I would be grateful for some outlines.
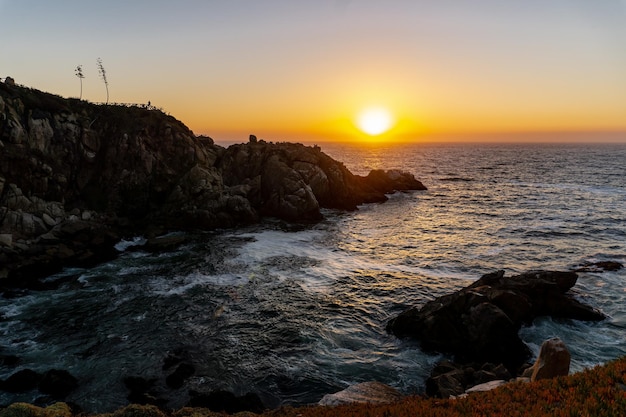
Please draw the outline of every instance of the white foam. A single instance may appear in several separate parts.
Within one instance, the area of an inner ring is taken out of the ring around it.
[[[117,251],[122,252],[126,251],[129,247],[138,246],[142,246],[146,244],[147,240],[142,236],[137,236],[130,240],[125,240],[123,239],[118,242],[114,247]]]

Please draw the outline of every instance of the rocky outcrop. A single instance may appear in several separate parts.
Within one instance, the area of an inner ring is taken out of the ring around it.
[[[445,360],[440,362],[432,369],[430,377],[426,381],[426,394],[431,397],[446,398],[458,396],[468,391],[468,389],[495,381],[505,381],[509,380],[513,377],[509,371],[501,364],[486,363],[482,364],[475,363],[467,364],[460,364]]]
[[[205,136],[196,137],[182,122],[151,108],[93,104],[75,99],[68,99],[15,85],[0,83],[0,286],[24,284],[26,279],[50,274],[65,265],[85,265],[115,256],[111,244],[125,234],[142,234],[153,236],[169,230],[208,229],[231,227],[258,221],[261,216],[272,216],[291,221],[308,221],[321,219],[320,208],[356,209],[359,204],[385,201],[387,193],[397,190],[417,190],[426,188],[410,174],[397,171],[375,171],[366,177],[354,176],[341,164],[323,153],[320,148],[288,143],[273,144],[260,140],[224,149]]]
[[[344,165],[334,160],[322,152],[320,148],[288,143],[269,144],[263,141],[230,146],[224,153],[220,162],[225,184],[232,187],[238,187],[246,198],[254,207],[258,207],[261,214],[291,220],[315,220],[321,218],[320,208],[330,208],[353,210],[360,204],[387,201],[385,194],[398,190],[422,190],[427,189],[410,174],[396,170],[388,171],[373,171],[366,177],[353,175]]]
[[[530,356],[530,351],[518,336],[518,332],[523,324],[530,324],[538,316],[548,316],[593,321],[605,319],[602,313],[578,301],[568,291],[576,284],[577,276],[574,272],[536,271],[505,278],[503,270],[485,275],[471,285],[456,292],[429,302],[420,308],[411,308],[390,321],[387,326],[387,330],[400,337],[412,337],[418,339],[423,347],[428,350],[453,354],[458,362],[503,363],[513,374]]]
[[[334,406],[346,404],[359,403],[381,404],[397,402],[405,398],[398,390],[382,383],[373,381],[371,382],[366,382],[353,385],[343,390],[333,394],[327,394],[320,400],[318,404],[324,406]]]
[[[0,389],[13,393],[21,393],[36,390],[37,388],[40,393],[45,394],[56,400],[65,398],[74,390],[78,387],[78,380],[67,371],[53,369],[49,370],[42,374],[29,369],[22,369],[9,376],[5,381],[0,381]]]
[[[541,379],[549,379],[561,376],[568,376],[571,357],[569,350],[560,338],[553,338],[543,342],[538,356],[532,368],[528,368],[532,370],[531,377],[531,381],[535,381]]]

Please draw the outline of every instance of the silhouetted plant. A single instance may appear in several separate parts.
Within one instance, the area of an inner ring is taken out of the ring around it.
[[[107,95],[106,104],[108,104],[109,98],[108,81],[106,76],[106,72],[103,66],[101,58],[98,58],[97,61],[98,70],[101,77],[105,85]]]
[[[82,83],[82,79],[85,78],[82,71],[82,65],[78,65],[75,69],[75,75],[79,78],[80,82],[80,93],[79,100],[82,99],[82,94],[83,88]]]

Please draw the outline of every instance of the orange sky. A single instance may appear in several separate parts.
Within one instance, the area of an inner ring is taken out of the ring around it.
[[[392,129],[374,140],[476,140],[478,132],[626,132],[626,1],[551,1],[535,0],[504,2],[498,0],[402,1],[337,0],[301,2],[271,0],[227,2],[143,0],[76,3],[72,1],[0,0],[0,15],[9,16],[0,28],[0,55],[9,58],[0,61],[0,78],[11,75],[20,83],[71,98],[79,95],[79,80],[73,75],[76,65],[84,65],[83,99],[104,101],[106,94],[95,63],[100,56],[107,71],[111,102],[150,102],[185,122],[195,133],[226,141],[245,141],[250,133],[275,141],[368,140],[355,124],[360,110],[373,106],[388,108],[396,123]],[[548,140],[546,136],[505,134],[484,135],[483,140],[515,137],[521,140]],[[626,142],[626,135],[610,133],[604,140]],[[578,134],[572,141],[590,136]]]

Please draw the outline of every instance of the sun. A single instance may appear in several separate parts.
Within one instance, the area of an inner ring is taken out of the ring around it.
[[[358,115],[356,121],[357,127],[363,132],[371,136],[377,136],[389,130],[393,126],[394,122],[392,115],[387,109],[380,107],[372,107],[362,110]]]

